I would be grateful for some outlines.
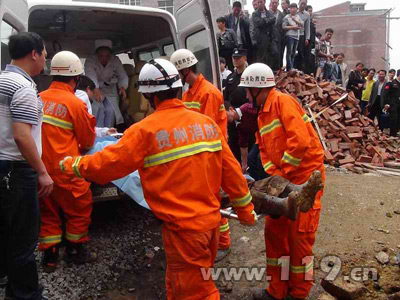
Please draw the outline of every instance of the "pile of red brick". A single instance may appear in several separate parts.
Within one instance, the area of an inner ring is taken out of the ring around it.
[[[353,92],[347,93],[345,89],[329,82],[323,82],[317,83],[313,77],[293,71],[288,73],[283,72],[277,75],[277,87],[283,92],[290,94],[298,100],[302,104],[311,119],[311,116],[307,106],[310,108],[319,127],[320,136],[325,149],[325,162],[333,166],[345,168],[357,172],[362,172],[366,167],[367,163],[373,166],[384,167],[385,162],[400,159],[400,145],[398,140],[390,138],[384,133],[380,132],[376,124],[371,120],[361,114],[361,110],[358,104],[359,100],[355,98]]]

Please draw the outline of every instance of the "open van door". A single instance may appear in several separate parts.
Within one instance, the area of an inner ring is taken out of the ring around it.
[[[28,5],[26,0],[0,0],[0,12],[1,22],[0,27],[1,47],[0,51],[1,59],[1,70],[4,70],[6,65],[11,61],[8,50],[8,39],[11,34],[18,32],[22,32],[27,30],[28,10]]]
[[[220,89],[221,89],[221,84],[218,53],[216,38],[213,25],[214,18],[212,16],[208,0],[191,0],[181,7],[176,12],[176,17],[177,23],[179,44],[180,48],[185,48],[191,50],[199,61],[198,67],[198,71],[202,73],[207,79]]]

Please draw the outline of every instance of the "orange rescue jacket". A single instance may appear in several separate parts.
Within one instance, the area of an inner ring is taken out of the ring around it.
[[[75,96],[72,88],[67,84],[60,82],[53,82],[48,89],[40,94],[44,104],[44,114],[42,128],[42,140],[43,150],[42,159],[49,174],[57,185],[73,192],[75,196],[79,196],[87,192],[90,184],[82,179],[76,178],[71,183],[71,179],[62,173],[59,166],[59,161],[68,156],[74,156],[79,155],[89,148],[93,146],[96,136],[95,131],[96,119],[88,113],[85,103]]]
[[[91,155],[64,160],[60,166],[68,176],[79,176],[101,184],[123,177],[138,169],[141,179],[145,199],[156,216],[165,222],[165,226],[172,230],[185,230],[206,231],[218,226],[221,217],[219,212],[220,206],[219,190],[221,186],[228,193],[239,216],[250,224],[254,223],[252,199],[245,179],[241,173],[241,167],[232,154],[226,141],[222,136],[221,131],[213,120],[198,113],[188,111],[179,99],[162,100],[157,106],[156,112],[126,130],[123,137],[116,144],[108,146],[102,151]]]
[[[224,104],[223,94],[212,84],[204,78],[204,77],[201,73],[195,82],[192,87],[183,94],[182,100],[187,108],[200,113],[206,115],[215,121],[220,128],[222,132],[224,137],[227,138],[227,116]]]
[[[258,124],[259,128],[256,134],[263,166],[265,171],[271,175],[280,175],[296,184],[302,184],[308,180],[314,170],[320,170],[324,175],[324,152],[320,141],[315,131],[310,122],[311,120],[296,100],[289,95],[280,92],[274,88],[271,91],[258,117]]]

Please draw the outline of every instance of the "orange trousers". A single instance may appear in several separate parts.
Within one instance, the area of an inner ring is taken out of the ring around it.
[[[211,278],[207,280],[203,276],[202,270],[207,273],[207,270],[212,267],[217,253],[219,233],[219,226],[213,229],[205,232],[185,231],[172,231],[163,226],[162,234],[167,263],[166,278],[166,291],[168,300],[219,300],[220,296],[215,284]]]
[[[221,250],[225,250],[230,248],[231,244],[230,232],[229,223],[227,218],[221,218],[219,230],[220,233],[219,238],[218,249]]]
[[[39,242],[39,250],[43,251],[61,242],[62,238],[62,221],[60,217],[60,209],[64,212],[67,221],[65,238],[69,241],[75,243],[84,243],[88,241],[88,228],[91,222],[91,215],[93,202],[91,190],[89,188],[86,193],[77,197],[74,196],[73,192],[60,187],[55,184],[52,193],[47,197],[40,200],[41,226]]]
[[[283,299],[290,295],[293,298],[306,299],[313,284],[313,252],[312,248],[315,241],[315,237],[318,227],[321,207],[320,200],[323,194],[323,190],[316,194],[316,205],[306,213],[300,212],[299,216],[296,221],[292,221],[285,217],[281,217],[278,219],[266,218],[265,227],[265,239],[267,259],[267,272],[269,283],[267,290],[269,294],[277,299]]]

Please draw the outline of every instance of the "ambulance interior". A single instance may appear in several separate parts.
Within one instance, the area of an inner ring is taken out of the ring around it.
[[[142,109],[140,103],[139,95],[135,85],[140,71],[138,67],[145,61],[162,56],[170,56],[178,48],[176,32],[173,16],[164,13],[149,11],[140,8],[130,9],[100,9],[76,6],[63,8],[50,6],[30,11],[28,23],[28,31],[36,32],[45,40],[48,57],[47,66],[43,74],[36,78],[39,90],[47,89],[52,79],[49,73],[51,59],[58,51],[68,50],[77,54],[82,60],[95,53],[95,41],[99,39],[110,39],[113,44],[113,52],[119,56],[129,77],[128,97],[130,105],[127,112],[132,116]],[[206,31],[200,30],[186,38],[186,47],[192,50],[199,59],[199,69],[207,78],[212,79],[211,62]]]

